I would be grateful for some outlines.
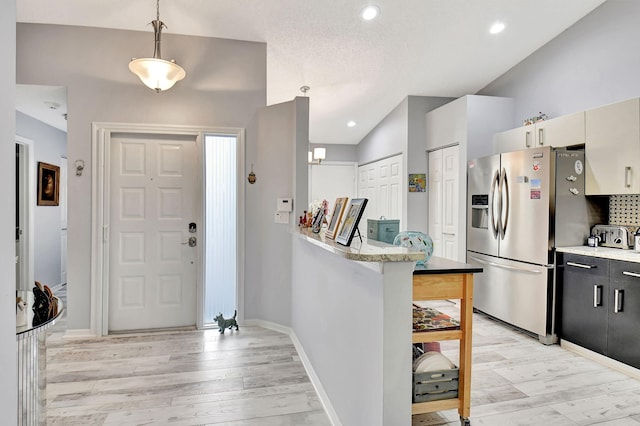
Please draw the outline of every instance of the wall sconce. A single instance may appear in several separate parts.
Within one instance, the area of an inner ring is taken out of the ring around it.
[[[308,163],[311,164],[321,164],[321,161],[326,159],[326,148],[314,148],[313,153],[310,150],[308,153]]]
[[[78,160],[74,162],[74,164],[76,171],[76,176],[81,176],[84,168],[85,166],[85,164],[83,160]]]

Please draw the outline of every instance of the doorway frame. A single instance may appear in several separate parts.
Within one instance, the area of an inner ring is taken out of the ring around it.
[[[245,145],[245,130],[241,128],[192,126],[176,125],[130,123],[92,122],[92,201],[91,214],[92,218],[91,235],[91,308],[90,328],[97,336],[106,336],[109,332],[109,257],[109,231],[107,223],[109,207],[110,151],[111,135],[121,133],[193,136],[196,140],[199,164],[198,177],[200,185],[200,205],[197,211],[197,222],[201,224],[202,236],[206,227],[204,211],[205,207],[204,162],[204,134],[214,134],[236,136],[238,143],[238,183],[237,187],[238,205],[237,219],[238,233],[238,270],[237,297],[239,309],[239,318],[243,318],[244,293],[244,203]],[[198,252],[198,269],[196,275],[196,310],[196,328],[203,329],[204,296],[204,255],[206,248],[205,238],[200,238],[202,243]]]
[[[23,212],[25,229],[23,233],[24,237],[21,253],[22,257],[26,263],[21,265],[21,271],[25,273],[27,286],[26,291],[31,287],[29,283],[33,283],[35,279],[35,249],[34,238],[35,220],[36,178],[35,153],[33,140],[15,134],[15,144],[23,145],[24,153],[23,164],[26,166],[23,174],[25,178],[22,188],[24,188],[24,197],[21,210]]]

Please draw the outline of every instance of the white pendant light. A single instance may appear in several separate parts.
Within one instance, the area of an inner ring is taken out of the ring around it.
[[[156,19],[151,22],[154,28],[154,35],[155,41],[153,58],[133,58],[129,64],[129,69],[140,78],[141,81],[148,87],[158,92],[170,89],[178,81],[182,80],[186,75],[185,70],[175,62],[175,60],[168,61],[161,58],[161,30],[167,26],[159,19],[159,0],[157,0],[157,14]]]

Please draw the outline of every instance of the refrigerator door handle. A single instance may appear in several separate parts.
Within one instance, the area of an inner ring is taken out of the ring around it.
[[[490,192],[491,196],[490,205],[490,218],[493,234],[495,239],[497,239],[499,231],[499,210],[502,208],[498,204],[498,212],[496,212],[495,207],[496,193],[499,189],[499,171],[496,171],[492,179],[491,189]],[[498,202],[500,200],[498,197]]]
[[[478,258],[472,255],[468,255],[469,258],[474,260],[480,263],[499,268],[525,273],[538,275],[546,272],[539,269],[520,268],[515,266],[505,265]]]
[[[501,225],[500,234],[501,239],[505,239],[504,238],[506,234],[509,217],[510,204],[509,193],[509,185],[507,177],[506,170],[503,168],[500,175],[500,186],[499,184],[500,192],[500,207],[501,211],[500,222]]]

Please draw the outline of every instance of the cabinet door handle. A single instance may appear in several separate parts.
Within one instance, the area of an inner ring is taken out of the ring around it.
[[[627,271],[622,271],[623,275],[639,278],[640,278],[640,273],[636,273]]]
[[[631,186],[631,174],[632,170],[631,166],[626,166],[625,169],[625,187],[630,188]]]
[[[528,148],[532,147],[531,146],[530,139],[531,141],[531,133],[530,131],[526,131],[525,134],[525,146]]]
[[[538,141],[539,145],[544,145],[544,130],[545,129],[541,128],[539,129],[538,130]]]
[[[597,265],[588,265],[572,262],[568,261],[567,260],[566,265],[580,268],[587,269],[593,269],[597,268]]]
[[[624,292],[623,290],[615,289],[614,292],[614,311],[615,313],[619,313],[623,311],[623,296]]]
[[[600,306],[602,306],[602,294],[603,286],[601,285],[594,285],[594,295],[593,304],[594,308],[596,308]]]

